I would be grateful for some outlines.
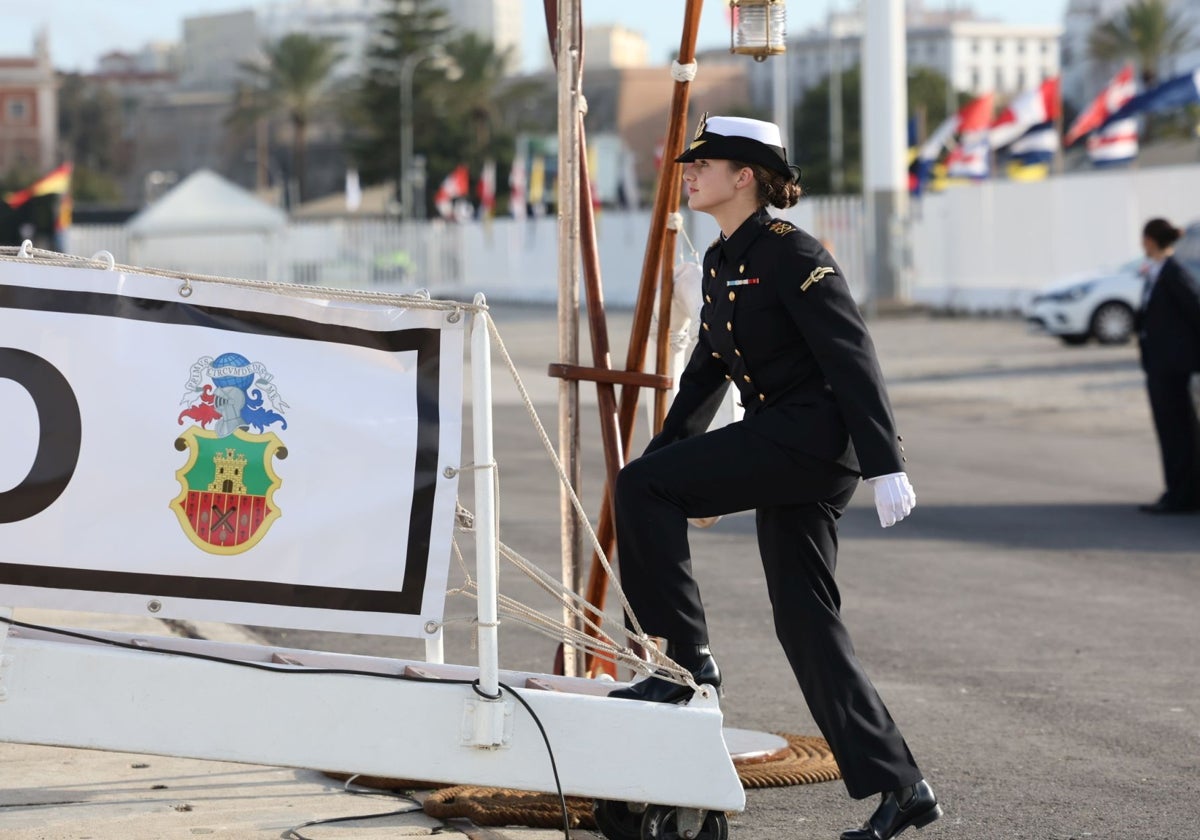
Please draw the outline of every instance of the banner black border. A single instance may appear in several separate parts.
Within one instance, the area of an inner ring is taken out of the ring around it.
[[[256,603],[275,606],[412,615],[420,615],[428,570],[440,445],[440,330],[428,327],[381,331],[316,322],[299,317],[105,293],[56,290],[0,283],[0,308],[114,318],[172,325],[206,328],[238,333],[345,344],[388,352],[417,351],[416,394],[418,424],[412,498],[402,589],[398,592],[218,578],[207,578],[0,563],[0,584],[49,589],[141,595],[154,597]]]

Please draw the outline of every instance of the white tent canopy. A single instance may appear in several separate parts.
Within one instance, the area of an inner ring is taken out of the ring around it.
[[[191,174],[160,199],[133,217],[128,224],[130,258],[134,264],[204,274],[223,275],[256,280],[279,280],[279,249],[289,220],[283,211],[265,204],[248,191],[209,170],[200,170]]]
[[[157,201],[134,216],[128,223],[130,236],[145,237],[168,235],[199,235],[224,232],[266,232],[281,230],[287,224],[287,216],[283,211],[265,204],[248,191],[210,170],[203,169],[192,173]]]

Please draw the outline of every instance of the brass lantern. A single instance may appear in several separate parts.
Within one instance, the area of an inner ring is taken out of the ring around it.
[[[770,56],[784,53],[786,49],[786,11],[785,0],[730,0],[731,43],[730,52],[753,56],[756,61],[763,61]]]

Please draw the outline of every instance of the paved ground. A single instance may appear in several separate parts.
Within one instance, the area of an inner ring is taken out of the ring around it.
[[[947,818],[917,836],[963,840],[1194,837],[1200,808],[1200,610],[1200,517],[1148,518],[1134,509],[1160,492],[1159,466],[1134,348],[1070,348],[1028,333],[1015,321],[903,318],[873,324],[906,446],[919,507],[911,519],[886,532],[878,527],[867,493],[861,491],[843,521],[840,572],[845,614],[860,654],[947,809]],[[298,797],[287,807],[298,823],[316,816],[372,812],[375,804],[338,793],[326,782],[297,772],[189,764],[178,772],[170,759],[146,759],[155,779],[182,779],[187,796],[172,797],[129,782],[129,756],[54,759],[66,751],[0,745],[0,838],[277,836],[286,826],[269,801],[273,788]],[[816,732],[774,638],[749,516],[739,514],[695,534],[693,550],[728,691],[724,704],[729,725],[762,730]],[[502,539],[551,570],[558,565],[557,491],[521,405],[497,371],[497,450],[502,472]],[[872,805],[850,801],[839,783],[750,792],[746,811],[730,820],[734,839],[829,838],[863,818]],[[498,308],[495,315],[547,424],[554,427],[556,383],[544,374],[556,347],[551,310]],[[268,638],[281,644],[408,657],[419,655],[419,646],[404,640],[273,631]],[[518,627],[502,629],[502,661],[513,668],[549,669],[555,645]],[[584,387],[585,498],[594,512],[600,466],[593,395]],[[132,822],[89,822],[81,804],[38,805],[49,777],[64,803],[115,797]],[[263,799],[240,797],[238,811],[205,797],[222,786],[221,773],[253,782]],[[452,631],[446,643],[449,661],[472,661],[467,632]],[[173,833],[138,834],[143,829],[182,799],[192,812],[172,811]],[[387,837],[430,827],[361,825],[361,835]],[[505,570],[504,589],[536,604],[536,591]],[[39,833],[37,821],[74,820],[74,833]],[[628,313],[613,313],[613,347],[623,348]],[[330,829],[311,829],[313,838],[343,836]],[[516,837],[555,836],[526,830]]]

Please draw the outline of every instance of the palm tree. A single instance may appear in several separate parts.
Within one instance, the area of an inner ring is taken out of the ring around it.
[[[397,180],[401,167],[399,156],[400,123],[400,82],[405,61],[446,41],[452,24],[449,14],[438,0],[387,0],[372,22],[365,72],[358,83],[357,95],[347,100],[353,109],[350,115],[354,131],[351,137],[351,152],[365,183],[376,183],[388,178]],[[444,123],[442,101],[447,98],[444,86],[438,86],[445,73],[431,61],[423,61],[414,66],[412,115],[416,146],[422,152],[443,142],[437,134]]]
[[[1192,41],[1188,26],[1181,13],[1172,9],[1169,0],[1134,0],[1112,18],[1097,25],[1089,37],[1089,53],[1095,60],[1108,64],[1131,59],[1136,62],[1144,88],[1149,88],[1158,82],[1164,61],[1190,48]]]
[[[235,125],[250,125],[262,119],[284,117],[292,128],[292,160],[301,201],[305,193],[307,131],[312,119],[332,104],[333,70],[342,57],[335,40],[295,33],[263,46],[263,60],[259,62],[243,62],[240,66],[247,82],[240,91],[229,119]]]
[[[467,162],[475,172],[486,159],[496,160],[502,168],[507,166],[512,157],[516,133],[524,128],[520,116],[529,100],[541,98],[545,88],[544,82],[525,79],[509,79],[504,76],[508,53],[497,50],[492,42],[469,33],[447,44],[446,49],[462,73],[448,86],[453,93],[446,97],[445,119],[438,148],[427,149],[432,173],[444,167],[447,172],[457,163]]]

